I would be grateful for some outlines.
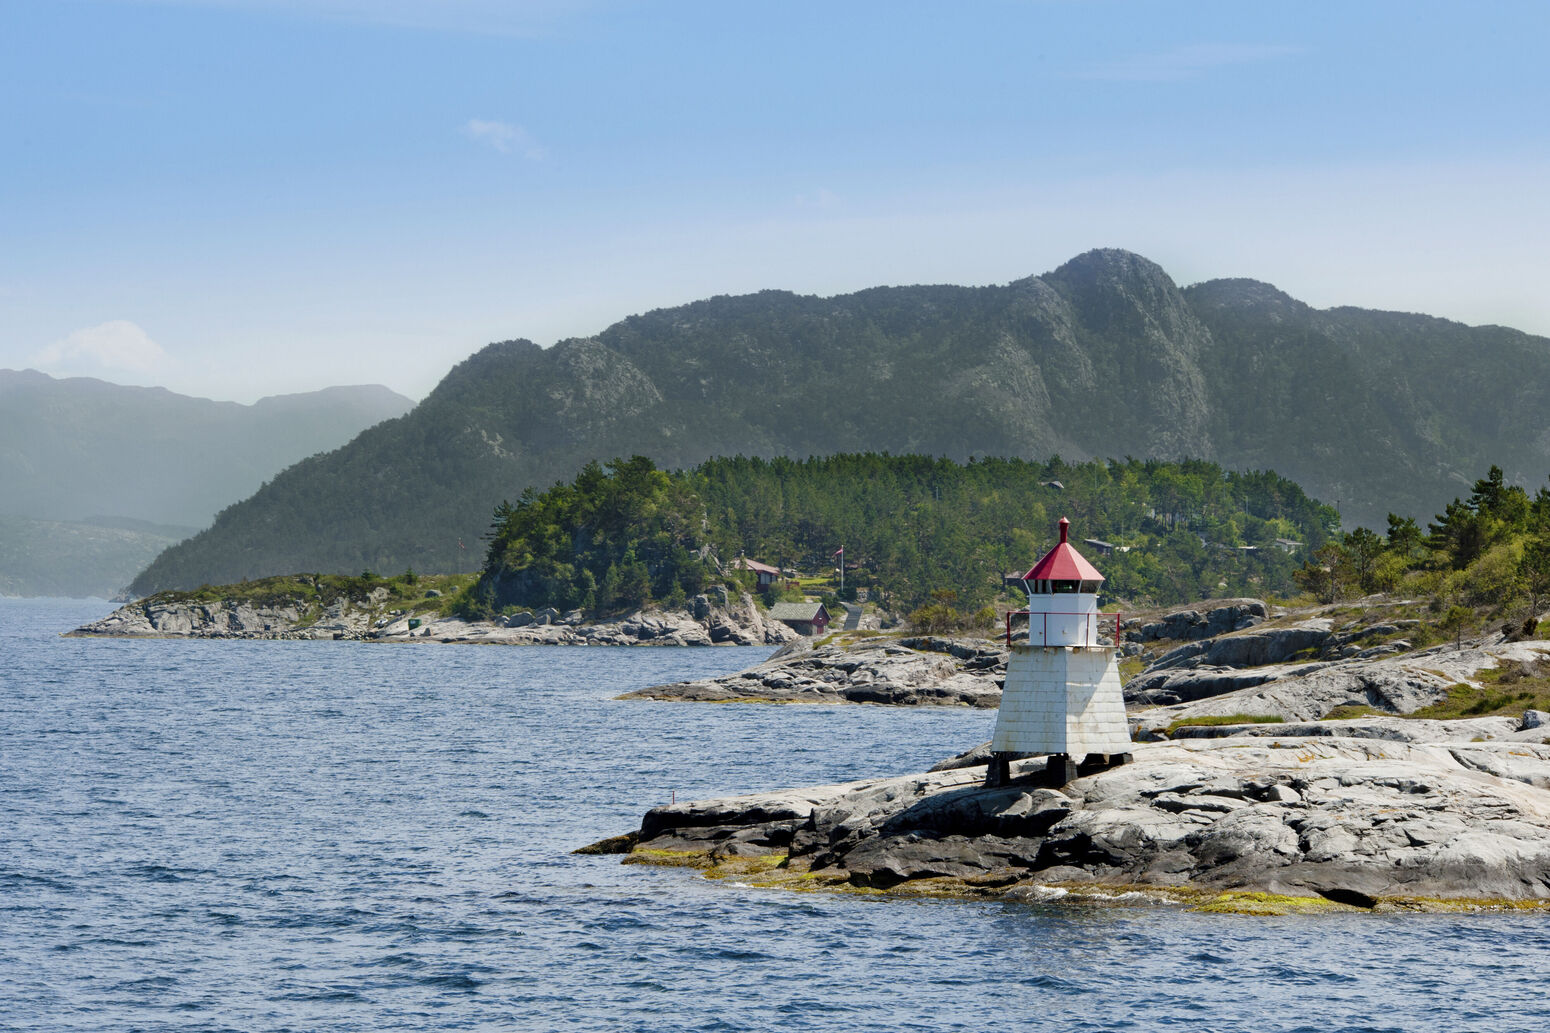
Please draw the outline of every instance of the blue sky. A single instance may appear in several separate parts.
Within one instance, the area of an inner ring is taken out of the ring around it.
[[[497,3],[492,0],[0,0],[0,363],[241,400],[340,383],[379,382],[420,398],[450,366],[493,339],[585,336],[634,311],[769,287],[829,295],[883,283],[999,283],[1048,270],[1091,246],[1128,247],[1158,261],[1182,284],[1224,275],[1262,278],[1315,305],[1360,304],[1550,333],[1550,141],[1547,128],[1549,4],[991,2],[968,4]]]

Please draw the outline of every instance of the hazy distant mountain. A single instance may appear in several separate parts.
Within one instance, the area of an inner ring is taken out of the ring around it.
[[[1429,317],[1354,309],[1313,310],[1264,283],[1224,279],[1181,290],[1156,264],[1126,251],[1087,252],[1048,274],[993,287],[913,286],[822,299],[774,291],[708,300],[628,318],[590,339],[571,339],[546,350],[524,340],[491,345],[457,366],[412,414],[364,433],[346,448],[299,463],[196,537],[166,552],[134,584],[136,592],[289,571],[472,570],[494,504],[571,475],[589,458],[641,453],[671,467],[720,454],[796,455],[872,450],[949,455],[1202,457],[1236,468],[1272,468],[1341,507],[1348,521],[1379,525],[1388,510],[1428,517],[1496,462],[1516,480],[1539,484],[1550,469],[1550,441],[1542,411],[1550,390],[1550,340],[1498,327],[1473,328]]]
[[[302,394],[269,397],[248,405],[189,397],[158,388],[128,387],[88,378],[56,379],[35,371],[0,370],[0,517],[19,518],[0,523],[0,591],[9,594],[57,594],[65,583],[95,595],[121,590],[130,577],[171,541],[209,523],[219,509],[252,494],[268,479],[303,457],[339,447],[365,428],[408,411],[414,403],[382,386],[338,387]],[[104,574],[97,581],[85,576],[88,555]],[[70,570],[48,566],[47,556],[68,556]],[[80,549],[57,551],[66,540],[76,541]],[[124,521],[144,521],[157,527],[139,527]]]
[[[0,515],[0,595],[81,597],[112,597],[162,551],[195,531],[191,529],[107,518],[83,522],[50,521]]]

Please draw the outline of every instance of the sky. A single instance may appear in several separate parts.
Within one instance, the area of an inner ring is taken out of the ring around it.
[[[1228,275],[1262,279],[1309,303],[1405,310],[1550,334],[1550,101],[1550,4],[1142,2],[992,0],[976,3],[649,3],[568,0],[0,0],[0,368],[32,368],[239,401],[339,384],[381,383],[418,400],[456,363],[493,340],[585,337],[634,312],[769,288],[830,296],[880,284],[996,284],[1047,271],[1093,247],[1124,247],[1157,261],[1180,285]]]

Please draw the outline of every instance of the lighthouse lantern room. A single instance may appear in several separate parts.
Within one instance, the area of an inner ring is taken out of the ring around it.
[[[1119,615],[1099,613],[1098,592],[1104,578],[1069,542],[1069,519],[1059,520],[1059,543],[1022,578],[1029,598],[1026,639],[1013,639],[1014,612],[1006,617],[1010,657],[993,739],[988,781],[996,785],[1009,779],[1012,759],[1030,754],[1047,754],[1046,781],[1059,786],[1080,774],[1100,770],[1129,759],[1130,740],[1116,658],[1119,637]]]

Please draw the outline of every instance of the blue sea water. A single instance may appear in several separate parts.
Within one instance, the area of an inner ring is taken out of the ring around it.
[[[612,695],[651,683],[736,670],[763,657],[763,650],[509,648],[331,643],[74,640],[57,634],[105,612],[102,602],[0,600],[0,1030],[839,1030],[1542,1031],[1549,1027],[1550,922],[1538,915],[1289,917],[1206,916],[1171,908],[904,901],[759,890],[568,851],[632,827],[657,802],[914,771],[989,736],[993,715],[972,711],[614,702]]]

